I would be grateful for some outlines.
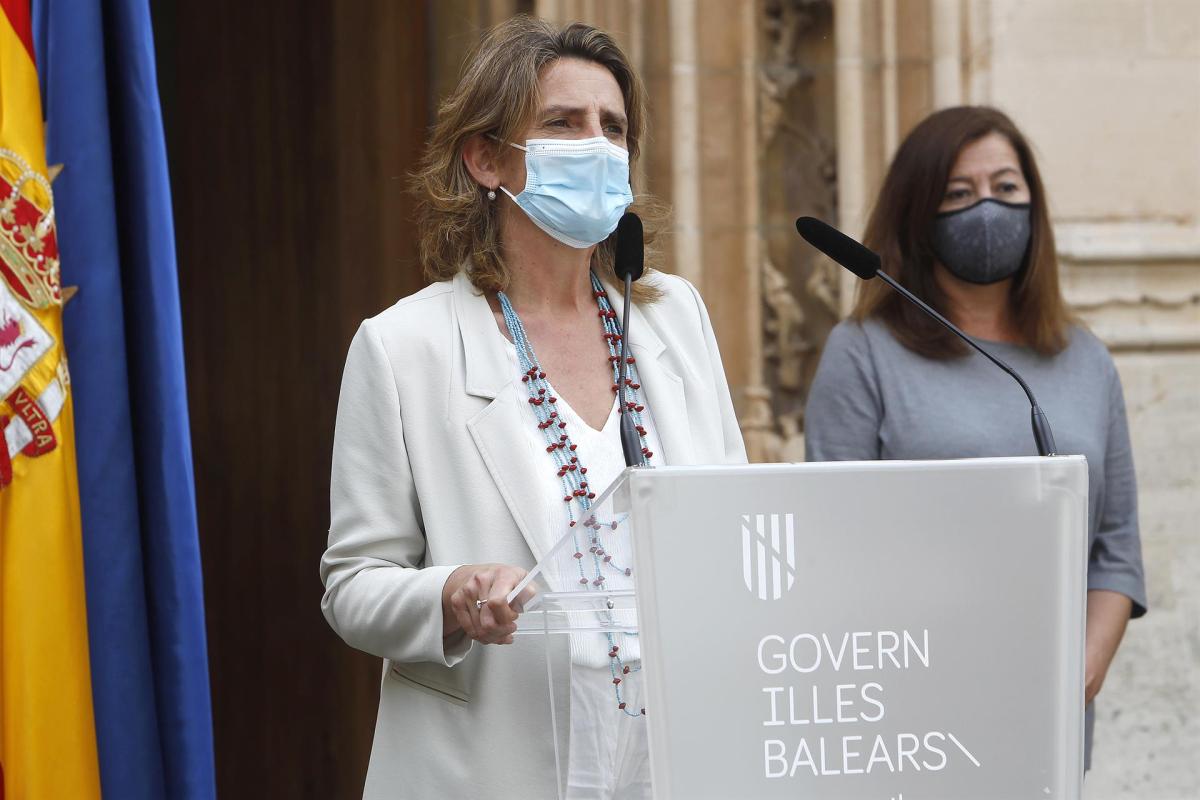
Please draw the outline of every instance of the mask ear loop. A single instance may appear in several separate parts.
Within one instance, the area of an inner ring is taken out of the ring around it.
[[[523,151],[528,152],[528,147],[512,142],[506,143],[510,146]],[[499,137],[492,133],[488,133],[484,135],[499,144],[504,144]]]
[[[497,187],[511,199],[516,203],[516,197],[508,190],[502,184]],[[528,147],[512,142],[508,142],[509,146],[528,153]],[[499,144],[503,144],[499,137],[490,132],[483,135]],[[495,190],[489,190],[488,195],[488,200],[496,200],[496,195]]]

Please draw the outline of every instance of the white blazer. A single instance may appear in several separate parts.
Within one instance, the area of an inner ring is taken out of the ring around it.
[[[481,646],[462,636],[443,642],[441,592],[448,575],[461,564],[499,562],[530,568],[542,555],[536,525],[546,525],[550,512],[540,482],[550,479],[549,466],[534,459],[525,429],[534,424],[518,374],[512,374],[504,339],[485,298],[462,273],[450,281],[433,284],[361,324],[349,348],[338,407],[331,478],[331,529],[320,572],[326,589],[321,606],[330,625],[351,646],[386,659],[365,798],[542,798],[556,795],[543,637],[518,636],[514,645]],[[660,302],[632,309],[631,347],[667,464],[743,463],[746,455],[708,314],[696,290],[682,278],[659,273],[645,277],[663,289]],[[550,643],[566,668],[566,636]],[[566,694],[555,704],[568,725]]]

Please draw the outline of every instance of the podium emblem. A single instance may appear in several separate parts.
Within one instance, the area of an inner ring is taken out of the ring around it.
[[[779,600],[795,583],[795,542],[793,513],[781,514],[752,514],[742,515],[741,529],[742,535],[743,577],[746,588],[761,600]]]

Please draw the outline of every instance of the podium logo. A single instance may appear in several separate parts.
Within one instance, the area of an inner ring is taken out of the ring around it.
[[[741,526],[742,533],[743,575],[745,586],[761,600],[779,600],[784,592],[791,589],[795,581],[795,545],[793,513],[743,515]]]

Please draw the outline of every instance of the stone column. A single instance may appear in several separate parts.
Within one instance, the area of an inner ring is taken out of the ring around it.
[[[703,235],[702,200],[703,168],[701,162],[701,114],[700,101],[701,65],[698,59],[698,27],[695,4],[689,0],[668,0],[670,65],[672,88],[670,110],[673,126],[670,154],[674,225],[673,271],[698,285],[703,285]]]
[[[867,128],[864,117],[868,114],[866,95],[869,75],[863,18],[864,0],[836,0],[834,7],[837,60],[837,112],[838,224],[849,236],[860,237],[866,222],[868,182]],[[840,311],[844,314],[849,311],[855,291],[855,277],[844,272],[839,274]]]
[[[932,60],[934,105],[937,109],[961,104],[963,97],[962,26],[962,0],[933,0],[932,11]]]

